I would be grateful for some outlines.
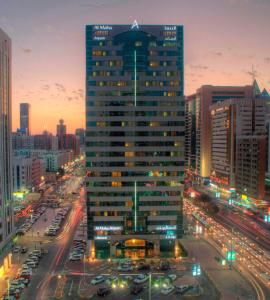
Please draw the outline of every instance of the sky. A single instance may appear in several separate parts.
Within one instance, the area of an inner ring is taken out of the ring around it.
[[[74,133],[76,128],[85,127],[85,45],[84,36],[85,25],[98,23],[113,24],[125,23],[130,24],[136,19],[139,24],[179,24],[184,25],[185,43],[185,94],[189,95],[203,84],[222,85],[250,85],[254,72],[260,87],[270,88],[270,0],[45,0],[0,0],[0,27],[12,38],[12,82],[13,130],[19,127],[19,102],[30,102],[32,109],[32,133],[39,133],[46,129],[55,134],[58,119],[64,118],[69,133]]]

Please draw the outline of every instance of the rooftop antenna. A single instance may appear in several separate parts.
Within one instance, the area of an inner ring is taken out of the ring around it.
[[[252,68],[250,73],[252,78],[252,82],[254,82],[256,80],[257,72],[255,69],[253,64],[252,63]]]

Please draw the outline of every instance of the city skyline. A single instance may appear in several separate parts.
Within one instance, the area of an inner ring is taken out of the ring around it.
[[[79,1],[75,4],[70,1],[65,1],[65,10],[62,9],[64,1],[59,1],[52,6],[49,2],[34,1],[28,0],[23,6],[17,1],[11,1],[7,2],[0,0],[0,27],[12,38],[13,52],[13,130],[19,127],[19,102],[29,102],[32,107],[32,130],[34,134],[39,133],[46,129],[55,133],[55,126],[60,118],[64,118],[70,132],[74,132],[76,128],[85,127],[84,106],[84,28],[87,23],[132,23],[136,18],[139,24],[175,23],[184,25],[186,45],[185,50],[185,94],[189,95],[203,84],[224,85],[245,85],[251,83],[253,64],[256,77],[261,87],[270,88],[270,58],[267,52],[269,41],[265,38],[270,24],[269,17],[270,5],[267,1],[235,0],[205,1],[200,10],[194,10],[195,1],[171,1],[164,3],[160,1],[125,1]],[[153,3],[158,11],[167,13],[157,17],[152,11]]]

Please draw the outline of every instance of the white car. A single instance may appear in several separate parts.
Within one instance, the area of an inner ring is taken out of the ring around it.
[[[82,259],[82,255],[80,254],[78,254],[72,253],[69,258],[70,261],[78,261]]]
[[[169,274],[168,277],[171,281],[175,281],[177,277],[177,275],[173,274]]]
[[[91,280],[91,284],[94,285],[104,282],[105,278],[102,276],[97,276]]]
[[[174,286],[170,285],[167,286],[162,288],[161,293],[162,294],[164,295],[168,295],[170,293],[174,290]]]
[[[133,282],[137,284],[143,283],[147,281],[149,277],[150,276],[143,274],[138,275],[136,278],[135,278]]]

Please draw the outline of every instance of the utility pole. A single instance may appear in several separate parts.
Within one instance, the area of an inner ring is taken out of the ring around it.
[[[151,277],[152,275],[150,271],[149,276],[149,300],[151,300],[151,280],[153,279]]]

